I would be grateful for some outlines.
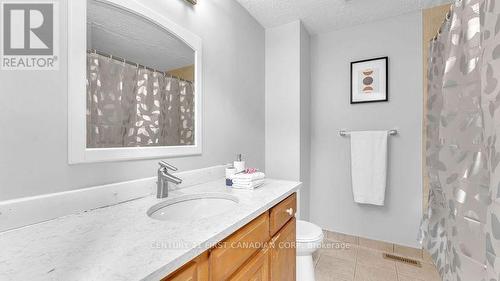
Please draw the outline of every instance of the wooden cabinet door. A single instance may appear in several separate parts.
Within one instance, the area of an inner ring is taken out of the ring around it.
[[[205,252],[193,260],[189,262],[176,271],[165,278],[161,280],[163,281],[209,281],[208,256],[208,252]]]
[[[251,259],[236,272],[228,281],[269,281],[269,251],[266,247],[260,251]]]
[[[292,218],[276,235],[272,238],[269,251],[270,251],[270,280],[275,281],[296,281],[296,250],[295,246],[296,240],[296,219]]]
[[[226,239],[217,247],[211,250],[210,255],[210,281],[225,281],[231,276],[254,255],[257,253],[270,238],[269,233],[269,214],[266,212],[237,231]]]

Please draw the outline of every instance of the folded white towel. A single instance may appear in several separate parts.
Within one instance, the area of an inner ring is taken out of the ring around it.
[[[265,174],[262,172],[254,172],[256,173],[252,173],[246,174],[248,173],[243,173],[235,174],[232,178],[234,183],[235,179],[237,181],[251,181],[263,179],[265,178]]]
[[[264,178],[260,178],[260,179],[253,180],[241,179],[233,179],[233,183],[239,183],[246,184],[261,180],[265,179]]]
[[[238,189],[255,189],[263,185],[265,181],[264,179],[259,179],[261,180],[257,180],[247,183],[234,183],[234,180],[232,187]]]
[[[350,133],[351,145],[351,170],[353,194],[355,203],[370,204],[382,206],[384,205],[387,169],[387,131],[358,131]]]

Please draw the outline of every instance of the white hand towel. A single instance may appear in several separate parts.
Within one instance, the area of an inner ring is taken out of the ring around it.
[[[388,131],[357,131],[350,134],[351,144],[351,172],[353,193],[355,202],[363,204],[370,204],[384,206],[387,170],[387,141]]]
[[[233,183],[232,187],[238,189],[255,189],[259,187],[264,184],[265,180],[263,179],[259,179],[261,180],[257,180],[247,183]]]
[[[239,183],[246,184],[261,180],[265,179],[264,178],[260,178],[260,179],[251,180],[247,179],[249,180],[245,179],[233,179],[233,183]]]

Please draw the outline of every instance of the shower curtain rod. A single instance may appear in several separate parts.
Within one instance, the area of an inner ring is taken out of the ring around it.
[[[126,60],[126,59],[116,56],[102,52],[95,49],[90,49],[86,51],[88,52],[86,53],[92,53],[100,55],[117,61],[121,61],[122,62],[130,65],[135,66],[138,68],[142,68],[155,72],[161,73],[172,78],[174,78],[185,82],[189,82],[192,83],[192,81],[189,81],[173,75],[169,74],[165,71],[160,71],[134,62]]]

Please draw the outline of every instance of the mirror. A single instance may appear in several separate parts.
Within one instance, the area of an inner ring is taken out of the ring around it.
[[[76,56],[70,56],[70,91],[69,95],[70,143],[70,163],[123,160],[139,158],[153,158],[197,154],[201,153],[201,97],[200,93],[201,67],[201,39],[193,34],[136,1],[130,0],[87,0],[85,4],[69,2],[70,14],[78,15],[70,19],[70,33],[69,47],[72,54],[79,52]],[[82,61],[85,66],[85,85],[80,83]],[[72,25],[82,14],[86,17],[84,31],[79,21]],[[72,44],[79,39],[86,44],[83,46]]]
[[[193,145],[194,141],[194,69],[195,51],[167,30],[145,18],[116,6],[94,0],[89,0],[87,7],[87,123],[87,148],[163,146]]]

